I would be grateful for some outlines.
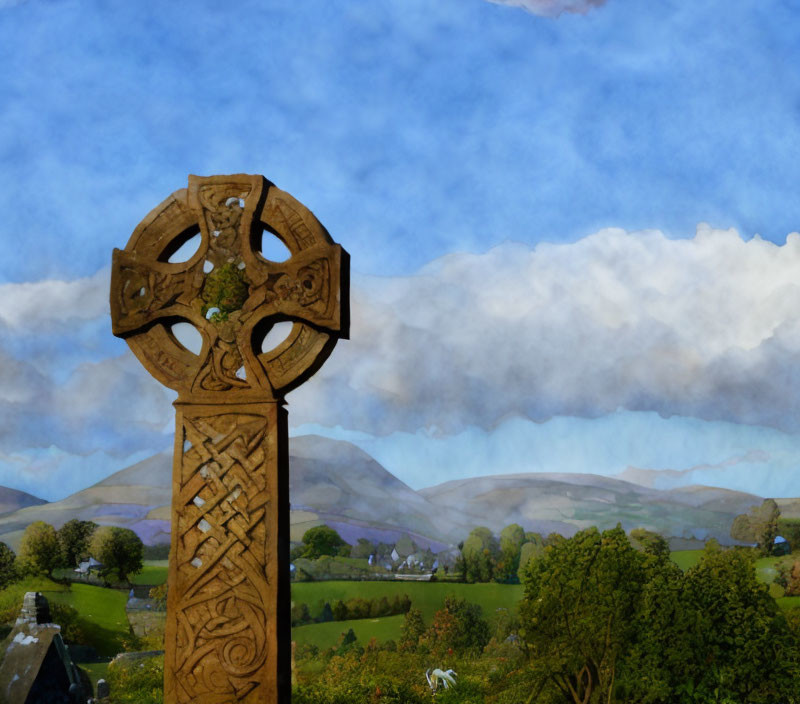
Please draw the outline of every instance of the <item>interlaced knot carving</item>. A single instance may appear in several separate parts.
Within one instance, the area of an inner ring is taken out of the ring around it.
[[[124,251],[114,250],[111,306],[114,333],[127,339],[134,353],[158,380],[185,395],[241,390],[255,397],[278,398],[303,381],[318,368],[331,351],[336,339],[347,335],[347,310],[342,308],[342,284],[347,279],[347,256],[306,208],[260,176],[242,175],[204,178],[189,176],[189,188],[174,193],[143,220]],[[274,350],[265,353],[255,347],[258,334],[280,319],[295,323],[286,341]],[[270,262],[253,248],[264,229],[281,239],[293,256],[285,263]],[[187,351],[171,333],[171,324],[179,320],[188,321],[200,331],[204,344],[199,356]],[[198,230],[202,241],[196,253],[185,263],[172,263],[167,260],[187,236]]]

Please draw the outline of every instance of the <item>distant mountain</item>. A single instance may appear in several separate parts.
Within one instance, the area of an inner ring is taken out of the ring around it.
[[[703,539],[714,537],[723,543],[730,543],[729,530],[734,517],[762,501],[759,496],[712,487],[695,486],[663,491],[600,475],[534,473],[482,477],[451,481],[418,491],[421,495],[442,508],[458,508],[475,524],[485,525],[495,531],[514,521],[527,529],[543,533],[554,531],[570,536],[580,529],[594,525],[602,528],[612,527],[619,521],[626,530],[641,527],[656,531],[666,536]]]
[[[46,501],[23,491],[0,486],[0,515],[18,510],[26,507],[39,505],[47,503]]]
[[[438,550],[465,537],[472,527],[463,521],[458,511],[440,510],[391,474],[367,454],[352,444],[311,435],[290,438],[290,487],[292,539],[299,541],[307,528],[324,523],[336,528],[347,541],[354,543],[360,536],[392,543],[407,533],[421,546]],[[131,528],[148,544],[168,543],[170,531],[172,454],[166,451],[119,471],[90,487],[59,501],[21,509],[0,517],[0,538],[16,549],[25,527],[35,520],[43,520],[57,527],[74,518],[93,521],[102,525],[116,525]]]
[[[497,532],[513,521],[540,533],[558,532],[567,536],[586,526],[610,527],[620,521],[625,529],[644,527],[676,538],[701,539],[714,536],[723,543],[730,543],[729,530],[735,516],[762,502],[761,496],[706,486],[685,486],[664,490],[599,475],[581,474],[520,474],[462,479],[416,491],[403,483],[362,450],[349,443],[311,435],[290,438],[290,464],[291,538],[298,542],[308,528],[324,523],[333,527],[351,544],[361,537],[391,543],[408,534],[418,544],[436,551],[465,539],[474,526],[485,525]],[[37,519],[59,527],[72,518],[131,528],[148,544],[168,543],[170,531],[171,479],[171,453],[161,453],[113,474],[94,485],[57,502],[47,503],[30,496],[31,504],[0,516],[0,539],[16,549],[25,527]],[[787,510],[800,510],[800,501],[785,500]]]

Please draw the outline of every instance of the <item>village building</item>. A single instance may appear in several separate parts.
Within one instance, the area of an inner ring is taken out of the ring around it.
[[[78,670],[71,658],[68,647],[63,642],[60,626],[51,622],[49,606],[44,596],[37,592],[29,592],[24,595],[23,607],[12,631],[0,646],[0,701],[29,704],[75,704],[86,701],[87,695]]]

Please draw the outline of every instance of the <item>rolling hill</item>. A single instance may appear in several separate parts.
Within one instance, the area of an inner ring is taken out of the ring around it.
[[[626,530],[642,526],[666,536],[703,539],[714,537],[723,543],[730,543],[729,530],[734,517],[762,501],[761,497],[714,487],[692,486],[666,491],[654,489],[617,479],[597,475],[534,473],[482,477],[451,481],[420,490],[420,494],[441,507],[458,508],[473,521],[497,531],[513,521],[530,530],[545,533],[555,531],[568,536],[582,528],[596,525],[601,528],[613,527],[619,521]]]
[[[30,494],[22,491],[5,487],[0,487],[0,515],[12,512],[26,507],[39,505],[47,503],[46,501]]]
[[[347,541],[354,542],[360,537],[393,542],[407,533],[421,546],[438,550],[463,538],[472,527],[463,522],[458,511],[439,509],[391,474],[371,457],[351,444],[310,435],[290,439],[290,476],[292,539],[299,541],[307,528],[324,523],[336,528]],[[59,501],[21,508],[0,517],[0,539],[16,550],[25,527],[38,519],[59,527],[71,519],[91,520],[102,525],[117,525],[133,529],[148,545],[169,542],[172,462],[171,452],[163,452],[115,473],[90,487]]]
[[[336,529],[351,544],[361,537],[392,543],[406,533],[420,545],[437,551],[465,539],[473,527],[484,524],[497,533],[511,521],[543,534],[555,531],[567,536],[586,526],[610,527],[619,522],[627,529],[642,526],[676,538],[701,539],[714,536],[723,543],[730,543],[729,532],[734,516],[763,501],[760,496],[705,486],[683,486],[666,491],[615,478],[586,474],[519,474],[461,479],[416,491],[403,483],[367,454],[352,444],[307,434],[290,439],[291,540],[299,541],[308,528],[324,523]],[[0,539],[17,549],[24,527],[36,520],[43,520],[57,527],[73,518],[132,528],[148,545],[169,542],[171,489],[171,453],[165,452],[148,458],[62,500],[50,504],[16,491],[13,495],[20,506],[0,516]]]

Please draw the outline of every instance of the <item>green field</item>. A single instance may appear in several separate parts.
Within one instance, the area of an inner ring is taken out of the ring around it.
[[[484,616],[488,616],[498,608],[514,608],[523,595],[523,587],[519,585],[510,585],[491,583],[476,584],[428,582],[372,581],[351,582],[340,581],[329,582],[301,582],[292,585],[292,600],[298,603],[304,602],[311,606],[321,600],[332,604],[336,599],[346,600],[356,597],[371,599],[386,596],[390,599],[396,595],[405,593],[410,597],[413,607],[421,610],[425,619],[430,619],[437,610],[441,608],[446,596],[453,595],[481,605],[484,611]]]
[[[369,599],[387,597],[391,599],[396,595],[405,593],[410,597],[413,607],[421,611],[426,622],[430,623],[435,612],[442,608],[446,596],[453,595],[481,605],[485,618],[491,618],[498,608],[514,609],[523,595],[523,586],[489,583],[475,584],[428,582],[374,581],[355,582],[335,581],[331,582],[305,582],[292,584],[292,598],[296,603],[304,602],[311,606],[320,601],[326,601],[331,604],[338,599],[345,601],[354,597]],[[292,629],[292,637],[300,644],[313,643],[322,649],[335,645],[341,633],[352,627],[360,642],[367,643],[373,636],[379,641],[398,640],[404,617],[400,615],[374,619],[365,619],[304,625]]]
[[[50,603],[61,603],[75,608],[85,622],[87,634],[98,653],[103,656],[112,656],[123,650],[122,639],[129,635],[129,626],[125,610],[127,595],[122,591],[84,584],[72,583],[67,590],[52,591],[48,589],[41,590]]]
[[[670,557],[684,572],[699,562],[701,555],[702,557],[703,550],[681,550],[671,552]]]
[[[131,578],[132,584],[139,585],[159,585],[167,581],[168,569],[168,560],[148,560],[144,561],[143,570]]]
[[[352,628],[360,643],[365,644],[374,636],[380,643],[389,640],[399,641],[404,616],[398,615],[385,618],[338,621],[300,626],[292,629],[292,637],[299,645],[308,644],[313,644],[322,649],[335,646],[341,634]]]

